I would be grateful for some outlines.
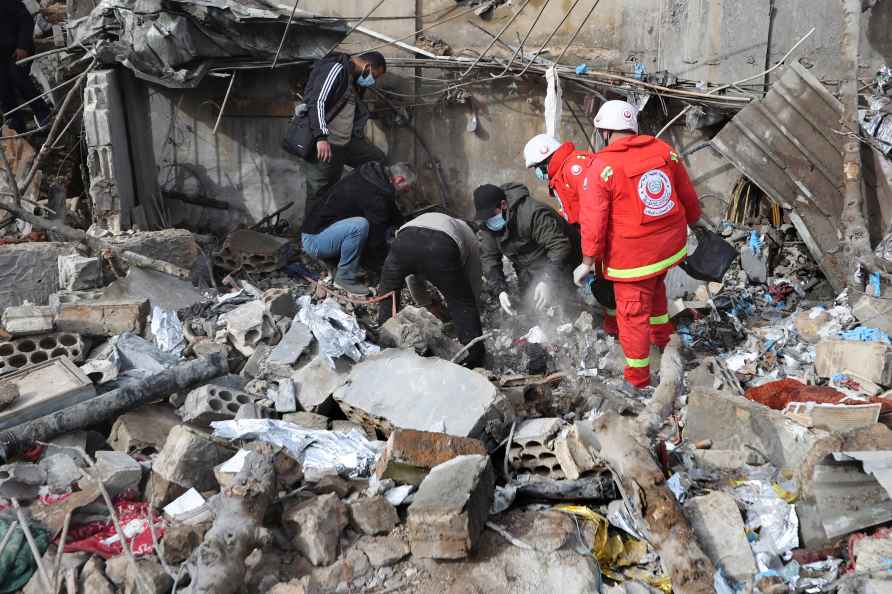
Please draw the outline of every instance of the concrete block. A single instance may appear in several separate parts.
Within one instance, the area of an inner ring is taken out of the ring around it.
[[[865,325],[879,329],[888,334],[892,335],[892,312],[889,311],[888,303],[888,299],[880,299],[865,294],[856,300],[852,308],[853,314],[858,321]]]
[[[55,312],[54,308],[47,306],[24,305],[8,307],[2,314],[2,324],[6,332],[14,336],[20,336],[49,333],[53,331],[54,326]]]
[[[246,378],[253,378],[252,381],[259,380],[264,373],[263,369],[264,363],[272,348],[265,343],[260,343],[256,345],[253,353],[247,358],[241,371],[241,375]]]
[[[225,328],[228,338],[235,348],[247,357],[251,356],[260,342],[273,336],[276,330],[274,322],[261,301],[255,300],[244,304],[229,312],[219,317],[218,322]]]
[[[81,302],[69,303],[60,305],[56,320],[56,326],[59,331],[78,333],[86,335],[111,337],[126,332],[137,334],[142,334],[150,310],[148,301],[143,299],[109,302]]]
[[[816,351],[815,369],[818,375],[824,378],[828,378],[835,374],[848,370],[855,374],[875,383],[885,386],[892,386],[892,347],[880,342],[866,342],[830,339],[826,339],[817,344]]]
[[[315,566],[331,565],[337,558],[340,535],[348,523],[347,508],[334,493],[317,496],[299,503],[291,502],[286,504],[282,514],[283,522],[294,534],[294,543],[299,552]]]
[[[816,442],[827,434],[821,430],[807,428],[791,420],[780,412],[738,396],[698,389],[694,389],[688,397],[687,421],[684,430],[684,437],[693,442],[710,439],[714,449],[725,450],[748,451],[748,445],[765,454],[771,463],[780,468],[797,468]]]
[[[169,433],[173,428],[181,423],[180,419],[168,405],[153,405],[144,406],[119,416],[112,427],[108,440],[109,445],[116,451],[127,453],[138,451],[150,450],[161,451]]]
[[[288,289],[278,288],[274,288],[264,291],[262,299],[267,308],[267,311],[272,315],[293,318],[297,315],[297,304],[295,298]]]
[[[115,594],[115,589],[113,585],[106,576],[104,571],[105,563],[99,556],[93,556],[85,565],[78,579],[78,592],[97,594]]]
[[[142,466],[135,460],[125,453],[116,451],[97,451],[95,455],[96,464],[88,470],[92,475],[100,479],[113,497],[118,494],[129,489],[134,489],[138,487],[142,478]]]
[[[104,240],[119,250],[131,251],[138,254],[170,263],[185,269],[190,270],[201,254],[200,248],[192,233],[185,229],[164,229],[156,231],[142,231],[135,233],[104,238]]]
[[[251,404],[257,399],[251,394],[223,386],[208,384],[190,391],[182,408],[181,414],[184,421],[197,425],[208,426],[214,421],[229,420],[235,418],[242,405]]]
[[[178,425],[171,430],[163,448],[153,463],[149,492],[149,501],[159,509],[192,487],[201,492],[214,490],[217,485],[214,474],[214,467],[231,457],[234,453],[233,449],[186,425]]]
[[[0,496],[5,498],[32,499],[37,497],[41,488],[47,481],[47,475],[45,469],[35,464],[21,463],[17,463],[0,466]]]
[[[406,557],[410,555],[410,549],[408,543],[402,538],[398,536],[386,536],[382,537],[364,537],[356,544],[367,556],[371,565],[376,568],[394,565]]]
[[[335,359],[335,369],[331,368],[321,356],[317,355],[312,360],[292,374],[292,378],[295,382],[298,400],[302,408],[307,411],[317,412],[326,407],[326,403],[337,389],[345,385],[348,381],[351,365],[342,358]]]
[[[434,467],[422,483],[408,511],[409,543],[413,556],[421,558],[456,559],[467,557],[476,547],[487,520],[495,486],[495,475],[488,456],[469,455],[458,457]]]
[[[272,272],[284,266],[286,259],[289,240],[247,229],[232,231],[226,239],[220,253],[216,255],[216,263],[225,270],[231,270],[242,269],[250,273]]]
[[[57,259],[60,255],[72,255],[78,253],[78,244],[72,243],[40,242],[25,243],[4,245],[0,252],[0,312],[11,306],[21,305],[26,301],[39,305],[46,305],[51,294],[59,290]]]
[[[300,411],[301,412],[289,413],[282,416],[282,420],[293,424],[305,429],[318,430],[327,430],[329,419],[325,416],[310,412]]]
[[[198,548],[211,525],[210,523],[188,524],[176,522],[167,525],[162,540],[162,548],[164,560],[169,564],[178,565],[189,559],[194,550]]]
[[[486,455],[486,450],[482,443],[476,439],[449,435],[442,433],[397,429],[391,433],[383,452],[376,464],[374,472],[379,479],[389,478],[399,483],[419,485],[432,468],[458,456],[471,454]]]
[[[692,498],[684,503],[684,512],[702,548],[711,561],[724,570],[725,575],[740,583],[750,581],[757,572],[753,553],[746,536],[745,529],[741,514],[733,497],[725,492],[715,491],[707,495]]]
[[[49,306],[56,310],[64,303],[86,302],[101,301],[105,299],[105,291],[100,289],[92,290],[74,291],[60,290],[52,294],[49,298]]]
[[[70,490],[72,484],[80,480],[82,476],[82,470],[69,455],[61,454],[49,455],[40,460],[39,466],[46,472],[47,484],[51,492],[55,494],[61,494]]]
[[[290,376],[293,371],[292,367],[311,344],[314,338],[310,328],[295,319],[280,341],[272,350],[266,362],[267,367],[273,374],[285,377]]]
[[[555,452],[554,445],[555,437],[562,427],[562,421],[558,418],[539,418],[525,421],[517,427],[509,454],[509,462],[515,469],[528,471],[535,475],[558,480],[569,478],[565,472]],[[578,479],[578,470],[573,463],[570,469],[571,474],[575,473]]]
[[[278,413],[287,413],[294,412],[298,410],[296,395],[296,390],[293,381],[289,378],[284,378],[275,382],[277,386],[274,397],[275,408]]]
[[[0,411],[4,410],[14,403],[20,396],[20,392],[17,384],[6,382],[0,382]]]
[[[381,496],[358,499],[349,505],[350,524],[358,531],[370,536],[389,534],[400,521],[394,506],[389,503],[385,497]]]
[[[331,421],[331,431],[336,432],[345,432],[357,431],[367,436],[372,441],[376,440],[377,436],[374,431],[359,424],[352,421],[339,419]]]
[[[599,465],[589,451],[579,439],[575,425],[563,429],[555,438],[553,444],[553,450],[563,473],[567,479],[576,480],[583,474],[596,469]]]
[[[71,291],[94,289],[102,286],[102,267],[99,257],[84,257],[79,255],[59,256],[58,261],[60,285],[63,289]]]
[[[768,278],[768,252],[764,249],[760,250],[760,253],[755,253],[751,247],[746,246],[740,251],[741,261],[741,265],[751,283],[760,284],[766,283]]]
[[[74,362],[83,361],[86,351],[82,337],[76,334],[66,332],[50,334],[42,336],[26,336],[0,342],[0,375],[32,365],[42,363],[57,357],[66,356]]]
[[[387,435],[396,428],[436,431],[464,437],[480,437],[488,429],[487,424],[499,425],[505,421],[496,388],[483,376],[460,366],[441,359],[420,357],[413,351],[389,349],[370,356],[354,366],[350,373],[349,382],[335,391],[333,396],[349,419],[371,429],[376,429]]]
[[[164,569],[154,556],[139,558],[136,562],[136,567],[129,566],[124,583],[123,594],[169,594],[174,580],[166,573]]]
[[[18,399],[8,408],[0,414],[0,430],[4,430],[93,398],[96,394],[94,385],[68,357],[63,356],[36,364],[3,376],[0,382],[15,384],[20,394]]]

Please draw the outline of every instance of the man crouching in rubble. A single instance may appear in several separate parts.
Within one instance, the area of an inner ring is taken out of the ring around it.
[[[372,262],[380,265],[386,254],[386,241],[388,230],[402,223],[402,217],[396,205],[396,194],[408,192],[415,185],[416,175],[409,163],[399,163],[388,167],[379,162],[370,162],[359,167],[337,182],[312,207],[303,223],[301,240],[304,251],[314,257],[325,260],[340,258],[334,281],[336,286],[350,293],[363,296],[369,293],[369,288],[360,282],[361,273],[360,262],[363,255]]]
[[[354,57],[341,53],[333,53],[317,62],[312,69],[305,90],[304,100],[308,108],[310,128],[316,141],[316,158],[308,161],[306,170],[307,188],[307,213],[312,206],[312,202],[320,198],[330,186],[340,179],[344,165],[354,168],[371,161],[386,162],[386,155],[364,137],[365,127],[369,117],[369,111],[362,99],[365,89],[373,86],[386,74],[386,61],[382,54],[372,51]]]
[[[378,290],[378,296],[395,290],[398,310],[400,291],[405,278],[414,299],[422,306],[430,306],[431,299],[423,281],[428,280],[443,294],[448,312],[455,326],[460,342],[465,345],[483,334],[478,304],[482,280],[478,241],[475,233],[466,222],[440,213],[425,213],[412,220],[398,230],[384,265]],[[483,342],[479,341],[468,349],[468,354],[462,364],[472,368],[484,364],[485,350]],[[383,325],[392,314],[391,300],[387,299],[379,304],[378,322]]]
[[[562,281],[564,268],[569,268],[578,256],[578,249],[574,250],[571,234],[566,222],[551,208],[531,197],[526,186],[516,183],[507,183],[500,187],[488,184],[478,187],[474,192],[476,219],[483,223],[481,234],[481,259],[485,277],[498,294],[501,308],[510,315],[515,315],[502,265],[502,257],[507,255],[517,273],[522,294],[532,287],[533,302],[538,310],[554,303],[557,289]]]
[[[574,282],[579,286],[591,271],[614,282],[620,342],[626,358],[625,379],[634,389],[650,385],[650,344],[661,349],[666,346],[674,329],[668,315],[666,290],[664,280],[668,270],[686,257],[687,225],[695,226],[701,215],[698,197],[676,152],[667,144],[651,136],[638,134],[637,109],[627,102],[614,100],[604,103],[593,121],[606,146],[581,174],[580,213],[583,261],[573,272]],[[604,270],[594,270],[595,263],[603,263]]]

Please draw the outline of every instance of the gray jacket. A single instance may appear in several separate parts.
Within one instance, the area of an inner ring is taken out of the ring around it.
[[[459,249],[462,262],[475,297],[479,298],[482,282],[482,272],[478,240],[475,233],[468,224],[461,220],[444,214],[431,212],[420,215],[401,227],[397,233],[408,227],[415,227],[434,230],[445,233],[455,242]],[[412,290],[412,283],[410,279],[409,284]]]

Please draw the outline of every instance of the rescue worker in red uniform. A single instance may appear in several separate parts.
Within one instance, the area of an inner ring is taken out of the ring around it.
[[[637,110],[626,101],[606,101],[593,121],[607,146],[596,154],[591,166],[583,172],[579,195],[583,261],[574,272],[574,281],[579,286],[590,272],[601,275],[614,282],[620,342],[626,358],[625,380],[637,389],[650,385],[650,344],[664,348],[675,329],[670,321],[664,280],[668,270],[682,262],[687,254],[687,226],[697,226],[701,213],[698,197],[678,154],[667,144],[651,136],[638,134]],[[595,268],[595,263],[604,265],[602,271]]]
[[[546,134],[539,134],[528,141],[524,149],[526,168],[534,168],[537,179],[548,183],[550,196],[557,198],[561,205],[561,213],[578,235],[580,234],[579,214],[580,208],[579,194],[581,185],[582,173],[590,168],[595,158],[595,154],[584,150],[578,150],[572,142],[561,142]],[[592,287],[593,294],[605,310],[603,329],[608,335],[617,336],[618,329],[612,283],[603,278],[598,278]]]

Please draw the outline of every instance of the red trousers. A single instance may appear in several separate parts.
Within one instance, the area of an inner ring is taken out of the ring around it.
[[[661,349],[665,347],[675,329],[668,316],[668,306],[665,285],[665,274],[645,280],[630,282],[614,282],[614,288],[617,305],[617,319],[619,330],[619,338],[626,360],[624,378],[635,387],[644,387],[650,385],[650,348],[652,344]]]

